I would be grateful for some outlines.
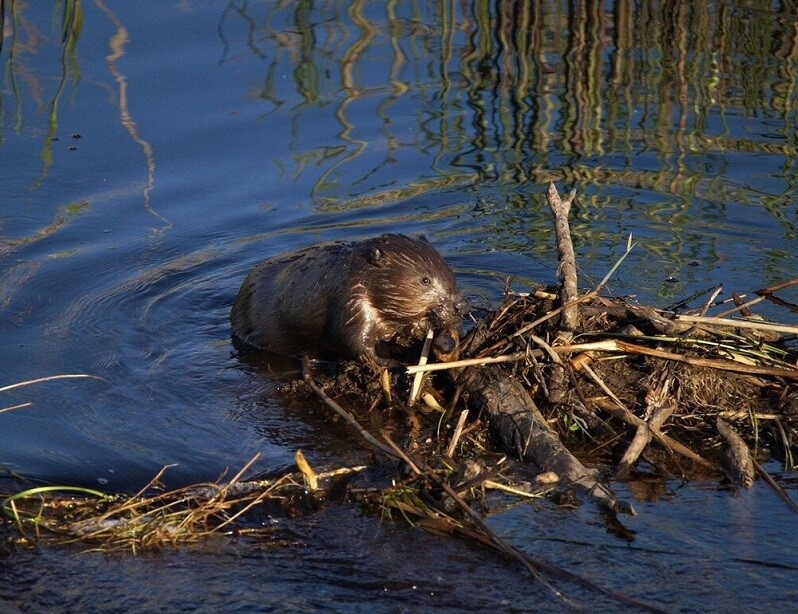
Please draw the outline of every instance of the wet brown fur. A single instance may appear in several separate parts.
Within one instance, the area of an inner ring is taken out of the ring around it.
[[[341,242],[322,244],[268,260],[255,266],[245,279],[234,302],[230,316],[234,334],[246,343],[261,349],[282,354],[320,356],[330,355],[363,359],[373,364],[388,364],[387,360],[376,353],[381,342],[407,344],[410,340],[422,338],[428,329],[457,331],[463,314],[463,301],[451,269],[436,250],[422,237],[411,237],[399,234],[386,234],[359,242]]]

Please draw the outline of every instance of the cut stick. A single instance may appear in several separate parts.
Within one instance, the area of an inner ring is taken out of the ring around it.
[[[789,334],[798,334],[798,326],[771,323],[758,321],[733,319],[717,317],[703,316],[676,315],[674,320],[697,324],[702,324],[754,330],[759,330]],[[739,310],[743,306],[735,307],[735,311]]]
[[[312,468],[303,453],[301,449],[297,449],[295,453],[295,461],[306,482],[307,487],[312,491],[318,490],[318,477],[316,473]]]
[[[408,404],[411,408],[415,403],[419,395],[424,376],[424,372],[416,372],[412,382],[410,396]],[[427,332],[421,352],[418,364],[419,366],[423,366],[427,364],[434,333],[433,329],[430,328]]]
[[[11,406],[0,409],[0,414],[13,411],[19,409],[32,406],[32,402],[27,402]]]
[[[689,357],[666,351],[637,345],[618,340],[606,340],[606,341],[586,343],[568,346],[555,346],[551,348],[559,354],[567,354],[585,351],[598,351],[624,353],[643,355],[690,364],[734,372],[759,375],[768,375],[798,380],[798,368],[790,369],[743,364],[729,360]]]
[[[463,430],[464,425],[468,415],[468,410],[463,410],[460,415],[450,443],[446,452],[446,456],[453,459],[454,452]]]
[[[592,368],[586,361],[578,367],[581,370],[588,374],[595,384],[599,386],[608,396],[614,402],[623,410],[628,411],[625,405],[620,400]]]
[[[759,295],[771,294],[775,292],[783,289],[790,286],[798,284],[798,278],[793,278],[793,279],[778,283],[754,292]]]
[[[709,309],[714,303],[717,297],[723,290],[723,286],[721,285],[714,289],[714,291],[710,297],[705,303],[699,314],[700,316],[704,317],[706,313]]]
[[[735,305],[737,306],[741,316],[748,318],[753,315],[748,307],[743,306],[743,297],[736,293],[732,293],[732,299]],[[707,313],[702,313],[699,315],[705,316]]]
[[[62,374],[60,375],[56,375],[38,378],[0,387],[0,392],[4,392],[10,390],[20,387],[51,381],[63,379],[70,379],[89,378],[104,381],[102,377],[88,374]]]
[[[593,351],[600,351],[614,353],[627,353],[650,356],[700,366],[741,373],[759,375],[767,375],[798,380],[798,368],[794,369],[748,365],[728,360],[684,356],[680,354],[633,344],[618,340],[607,340],[603,341],[571,345],[551,346],[552,350],[558,354],[568,354]],[[405,368],[408,374],[412,374],[422,371],[428,371],[523,360],[529,355],[538,357],[544,354],[539,350],[532,350],[528,353],[521,352],[492,358],[471,359],[421,366],[410,366]]]
[[[735,304],[734,308],[727,309],[719,313],[714,315],[714,317],[723,317],[742,310],[746,310],[750,307],[766,300],[766,296],[759,296],[746,302],[742,302],[739,304]]]
[[[493,357],[466,359],[444,363],[436,363],[424,365],[410,365],[405,368],[408,375],[413,375],[423,372],[462,368],[463,367],[477,366],[505,362],[515,362],[523,360],[527,357],[528,352],[518,352],[512,354]],[[534,350],[531,352],[537,356],[542,356],[543,352],[539,350]]]

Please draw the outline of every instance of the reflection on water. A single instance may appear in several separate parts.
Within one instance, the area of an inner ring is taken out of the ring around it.
[[[713,3],[522,3],[508,1],[428,4],[409,9],[390,1],[384,6],[361,2],[283,5],[228,5],[218,28],[226,47],[222,62],[235,62],[232,41],[241,39],[262,64],[262,85],[252,93],[264,102],[264,121],[278,113],[291,119],[290,167],[285,172],[313,180],[312,194],[320,204],[331,201],[343,206],[406,197],[407,186],[426,185],[431,191],[441,176],[491,185],[518,215],[491,208],[499,230],[494,247],[548,246],[547,228],[527,224],[530,195],[551,178],[583,187],[576,235],[604,258],[619,244],[618,229],[645,237],[643,249],[669,269],[661,278],[694,278],[686,263],[732,260],[726,249],[752,217],[765,213],[781,237],[752,255],[774,279],[796,267],[794,252],[782,246],[796,237],[796,80],[798,57],[794,34],[795,17],[785,5],[773,10]],[[685,287],[643,288],[672,298]],[[696,219],[712,228],[710,232],[696,232]],[[512,244],[518,233],[525,235],[522,244]]]
[[[3,394],[0,408],[32,403],[0,415],[0,467],[32,478],[132,491],[169,463],[172,483],[212,479],[261,452],[263,468],[284,467],[301,447],[316,466],[331,466],[364,453],[347,430],[331,428],[322,410],[280,400],[273,380],[239,361],[229,337],[228,309],[245,272],[264,257],[326,239],[356,239],[386,231],[425,232],[454,266],[464,290],[480,306],[498,298],[508,275],[518,284],[554,279],[551,224],[541,196],[549,179],[579,190],[572,227],[584,284],[604,276],[632,232],[639,243],[609,286],[661,306],[718,283],[740,293],[793,277],[798,268],[796,171],[797,19],[787,3],[551,2],[478,1],[423,3],[344,1],[117,2],[110,0],[40,2],[0,1],[2,40],[0,51],[0,385],[56,373],[86,372],[104,381],[56,381]],[[658,603],[688,608],[721,592],[721,604],[738,605],[738,588],[750,582],[771,588],[763,608],[790,592],[787,567],[797,565],[787,518],[768,526],[756,519],[782,517],[783,507],[763,489],[755,493],[756,514],[710,485],[670,491],[633,521],[637,549],[627,557],[593,511],[521,507],[491,517],[494,528],[527,545],[540,535],[582,541],[547,550],[562,567],[582,565],[591,578]],[[507,595],[521,582],[489,556],[334,509],[306,522],[315,550],[269,551],[267,545],[241,545],[241,557],[231,562],[227,542],[215,564],[207,565],[212,549],[181,553],[175,583],[186,574],[226,587],[245,574],[253,591],[269,583],[267,603],[285,603],[292,586],[301,583],[305,607],[324,607],[330,597],[391,607],[507,609]],[[121,561],[114,569],[98,559],[83,559],[87,584],[115,587],[120,572],[146,590],[161,581],[162,563]],[[37,554],[24,553],[0,581],[0,598],[10,598],[2,583],[30,586],[41,608],[49,601],[45,584],[81,583],[65,571],[36,584]],[[562,605],[536,586],[519,601],[519,609]],[[374,545],[386,531],[389,549],[412,557],[414,570]],[[711,583],[686,579],[702,558]],[[50,551],[42,556],[57,570],[74,563]],[[341,566],[363,576],[342,587]],[[83,590],[89,608],[103,605]]]
[[[275,8],[268,2],[224,11],[219,32],[228,48],[221,61],[230,61],[229,38],[245,27],[249,50],[268,63],[258,95],[273,111],[298,94],[302,100],[290,114],[300,140],[318,125],[312,118],[320,108],[332,106],[327,115],[338,123],[337,138],[348,145],[315,147],[294,160],[298,173],[310,162],[326,162],[324,175],[314,184],[317,192],[331,191],[337,183],[329,178],[359,172],[346,187],[384,173],[399,151],[412,144],[439,162],[429,166],[447,175],[454,167],[513,182],[562,176],[559,167],[568,166],[564,176],[572,181],[609,182],[689,195],[720,189],[711,180],[723,172],[723,152],[772,153],[788,156],[783,179],[791,186],[795,178],[796,45],[790,24],[796,20],[786,7],[772,11],[710,3],[691,4],[615,2],[612,7],[600,2],[541,4],[508,2],[427,5],[398,16],[395,1],[382,6],[362,2],[328,3],[317,9],[307,2]],[[753,134],[735,129],[741,118],[764,113],[771,119],[769,134]],[[367,149],[381,157],[354,164]],[[791,194],[781,193],[776,202],[791,203]],[[651,160],[641,165],[638,154]]]
[[[168,227],[171,223],[151,208],[150,193],[154,186],[155,162],[151,144],[140,136],[137,129],[136,123],[130,113],[127,94],[128,88],[127,79],[118,67],[118,62],[125,54],[124,49],[129,40],[127,29],[122,21],[100,0],[94,0],[96,4],[113,24],[116,31],[109,41],[111,53],[107,58],[109,70],[118,85],[118,99],[120,122],[130,136],[141,148],[143,156],[146,162],[147,174],[146,186],[143,190],[144,203],[146,208],[151,211]]]

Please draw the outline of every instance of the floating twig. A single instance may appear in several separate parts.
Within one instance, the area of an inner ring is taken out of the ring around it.
[[[23,381],[1,387],[0,388],[0,392],[4,392],[10,390],[21,387],[28,386],[50,381],[65,379],[74,379],[87,378],[105,381],[103,378],[95,375],[87,374],[60,374]]]
[[[0,414],[10,412],[19,409],[32,406],[32,402],[26,402],[15,405],[6,407],[0,409]]]

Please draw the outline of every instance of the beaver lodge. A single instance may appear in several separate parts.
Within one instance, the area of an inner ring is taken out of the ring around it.
[[[265,478],[247,476],[254,459],[231,478],[166,492],[158,491],[160,474],[134,496],[115,496],[81,490],[66,498],[63,488],[36,488],[6,496],[1,502],[6,519],[5,532],[18,544],[44,537],[85,542],[99,549],[141,551],[221,533],[264,533],[246,518],[256,506],[285,515],[310,514],[330,497],[358,502],[363,508],[440,535],[453,535],[498,551],[525,566],[533,577],[579,583],[601,592],[606,591],[564,570],[534,559],[489,531],[481,511],[489,498],[548,497],[553,505],[595,504],[608,515],[635,514],[634,505],[613,495],[611,481],[625,481],[639,500],[654,499],[666,479],[711,479],[731,489],[745,489],[761,478],[797,513],[798,508],[761,464],[775,458],[792,471],[798,421],[798,326],[767,322],[750,311],[765,300],[795,314],[798,307],[778,295],[798,282],[797,278],[748,294],[718,301],[719,289],[688,299],[677,312],[663,310],[604,295],[604,286],[623,257],[596,288],[579,295],[567,216],[575,191],[563,200],[552,183],[546,196],[554,216],[561,280],[559,288],[522,294],[506,290],[503,305],[475,321],[459,345],[459,360],[427,364],[426,352],[420,365],[380,376],[351,363],[326,374],[319,365],[304,364],[304,379],[288,387],[286,394],[316,397],[360,434],[373,459],[371,465],[316,472],[297,450],[295,472]],[[647,607],[619,594],[610,597]]]

